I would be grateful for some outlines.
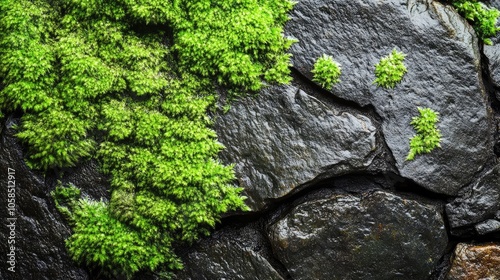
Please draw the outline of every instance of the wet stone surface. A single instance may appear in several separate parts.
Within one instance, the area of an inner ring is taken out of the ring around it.
[[[298,2],[291,14],[291,20],[287,25],[286,34],[299,40],[291,49],[293,66],[308,78],[312,80],[312,67],[316,59],[324,54],[332,55],[342,68],[341,82],[335,85],[331,93],[342,98],[354,101],[362,105],[372,105],[382,119],[382,130],[386,141],[396,160],[396,166],[401,175],[412,180],[431,191],[450,195],[454,195],[493,157],[492,142],[489,131],[492,121],[490,116],[482,79],[478,42],[472,27],[451,8],[436,1],[416,0],[394,0],[386,1],[370,0],[336,1],[303,0]],[[410,123],[412,117],[418,115],[417,107],[429,107],[440,114],[440,121],[437,125],[443,135],[440,148],[429,154],[417,156],[414,161],[405,161],[409,151],[409,139],[416,133]],[[393,89],[380,88],[372,83],[375,79],[374,66],[383,57],[389,54],[392,49],[397,49],[407,54],[404,63],[408,70],[401,82]]]
[[[77,266],[69,257],[66,250],[64,240],[70,236],[70,228],[55,208],[49,190],[44,181],[43,177],[29,170],[24,161],[21,146],[13,134],[12,123],[8,122],[0,134],[0,183],[2,187],[7,185],[7,177],[8,168],[15,169],[15,209],[14,213],[15,223],[15,272],[7,271],[8,266],[3,260],[0,271],[0,279],[11,280],[24,280],[28,279],[47,280],[65,280],[69,279],[82,280],[89,279],[86,270]],[[0,232],[0,252],[11,252],[7,241],[10,234],[10,229],[2,225]],[[0,195],[2,210],[1,218],[11,217],[4,206],[7,201],[7,192],[2,188]]]
[[[269,234],[273,251],[280,262],[284,264],[293,279],[427,279],[444,252],[447,242],[447,236],[442,216],[435,208],[412,200],[408,200],[387,192],[376,191],[361,195],[333,194],[325,198],[306,202],[297,206],[289,213],[270,227]]]
[[[453,228],[468,226],[484,221],[490,218],[494,218],[495,214],[500,210],[500,166],[497,166],[488,172],[476,182],[461,191],[461,195],[445,206],[450,225]]]
[[[218,116],[215,124],[219,140],[227,147],[221,154],[225,162],[235,164],[235,170],[240,186],[245,189],[245,194],[248,198],[247,203],[253,210],[260,210],[276,199],[296,191],[299,186],[318,178],[345,174],[366,169],[373,160],[377,148],[376,127],[370,118],[360,113],[344,112],[331,107],[293,86],[282,86],[265,89],[256,97],[250,97],[235,101],[228,113]]]
[[[280,274],[270,263],[266,256],[269,254],[266,251],[264,238],[260,232],[251,227],[245,227],[240,229],[228,230],[216,234],[199,242],[185,254],[183,258],[186,268],[181,272],[177,273],[175,279],[180,280],[210,280],[214,279],[249,280],[260,280],[264,279],[275,280],[285,280]]]

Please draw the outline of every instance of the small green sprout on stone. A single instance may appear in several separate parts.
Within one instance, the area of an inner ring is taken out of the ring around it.
[[[340,64],[334,61],[333,57],[325,54],[323,56],[317,59],[313,67],[312,74],[313,72],[313,81],[317,82],[324,88],[330,90],[336,83],[340,82],[341,69]]]
[[[394,49],[388,56],[382,58],[379,63],[375,65],[375,72],[376,78],[374,82],[378,86],[386,88],[394,88],[396,84],[400,82],[407,70],[403,62],[406,55]]]
[[[413,117],[411,123],[417,132],[417,134],[410,139],[410,151],[406,159],[407,160],[413,160],[415,156],[420,154],[427,153],[431,152],[435,147],[440,147],[441,135],[440,130],[436,128],[436,124],[439,120],[438,113],[429,108],[422,108],[418,107],[418,109],[420,116]]]
[[[489,8],[484,4],[475,0],[459,0],[453,2],[453,6],[457,9],[458,13],[467,19],[471,24],[476,32],[479,39],[483,41],[484,44],[489,45],[493,44],[490,37],[496,37],[496,32],[500,30],[500,28],[496,26],[497,20],[500,15],[500,11],[495,8]]]

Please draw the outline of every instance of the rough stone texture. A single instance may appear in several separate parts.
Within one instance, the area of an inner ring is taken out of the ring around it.
[[[475,225],[476,232],[481,235],[483,235],[500,231],[500,221],[492,219],[490,219]]]
[[[496,243],[492,243],[479,245],[460,243],[457,245],[455,250],[451,268],[446,278],[448,280],[493,280],[500,279],[500,244]]]
[[[270,227],[269,234],[272,246],[277,258],[284,264],[293,279],[330,279],[428,279],[434,267],[443,254],[447,243],[447,236],[442,216],[435,208],[412,200],[407,200],[387,192],[377,191],[360,197],[348,194],[335,194],[325,198],[300,204],[284,217]]]
[[[261,280],[265,279],[274,280],[282,280],[284,279],[273,267],[265,257],[263,237],[257,230],[246,227],[242,229],[230,231],[220,232],[212,237],[202,241],[184,256],[185,269],[176,275],[176,280],[211,280],[215,279],[248,280]]]
[[[446,205],[446,212],[448,217],[449,223],[452,228],[467,226],[483,221],[489,218],[493,218],[500,208],[500,166],[498,166],[488,172],[479,180],[471,186],[465,189],[464,190],[462,195]]]
[[[488,67],[489,67],[490,74],[491,80],[495,86],[500,87],[500,45],[498,45],[500,38],[496,38],[492,41],[494,41],[494,45],[490,46],[485,45],[484,49],[484,53],[488,59],[489,61]],[[497,98],[499,98],[500,97],[497,92]]]
[[[487,58],[489,62],[488,66],[490,74],[491,80],[495,86],[500,87],[500,44],[499,46],[500,40],[500,33],[494,38],[492,38],[493,45],[489,46],[490,45],[484,45],[484,53]],[[500,9],[500,1],[497,0],[493,1],[488,1],[488,5],[495,8]],[[497,98],[500,97],[499,93],[497,91]]]
[[[372,104],[383,120],[382,128],[386,141],[396,160],[396,165],[402,176],[413,180],[429,190],[444,194],[455,195],[461,187],[469,183],[472,175],[482,168],[487,160],[493,158],[492,142],[489,131],[490,118],[480,72],[480,56],[474,31],[454,10],[436,1],[418,0],[391,0],[387,1],[371,0],[336,1],[301,0],[294,8],[291,21],[287,25],[286,34],[300,41],[291,47],[293,66],[306,76],[312,78],[311,69],[315,60],[323,54],[332,55],[342,66],[341,82],[333,88],[332,93],[340,97],[354,101],[362,105]],[[441,144],[442,148],[425,155],[417,156],[414,161],[404,161],[409,151],[409,139],[416,133],[410,123],[412,117],[418,115],[417,106],[431,108],[441,114],[438,126],[443,136]],[[395,48],[408,54],[404,62],[409,71],[394,89],[377,88],[374,84],[374,65]]]
[[[273,199],[282,197],[295,190],[299,186],[316,178],[343,174],[364,169],[371,163],[375,155],[376,145],[376,129],[370,118],[359,114],[341,111],[327,105],[293,86],[280,86],[263,90],[257,97],[250,97],[234,102],[229,113],[217,117],[216,124],[219,140],[228,148],[221,154],[227,163],[235,163],[235,170],[240,186],[245,189],[245,195],[248,196],[247,204],[254,210],[262,209]]]
[[[2,262],[0,272],[0,279],[11,280],[24,280],[29,279],[46,280],[89,279],[86,271],[77,267],[69,257],[65,248],[64,241],[70,234],[69,228],[55,208],[42,176],[35,174],[27,168],[23,161],[22,153],[19,144],[12,134],[12,129],[3,129],[0,135],[0,183],[2,187],[0,194],[2,219],[11,216],[6,212],[7,192],[7,168],[15,169],[16,196],[15,229],[16,264],[14,273],[7,271],[8,266],[5,262],[5,254],[11,251],[7,249],[7,238],[10,233],[9,229],[5,226],[7,220],[2,220],[2,225],[0,232],[0,252],[2,252]],[[7,122],[9,126],[13,123]]]

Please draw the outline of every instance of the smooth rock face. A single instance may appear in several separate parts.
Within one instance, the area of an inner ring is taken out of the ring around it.
[[[202,241],[183,258],[185,266],[185,269],[177,274],[175,279],[181,280],[211,280],[215,279],[248,280],[260,280],[264,279],[275,280],[282,280],[284,279],[271,265],[261,252],[264,247],[262,243],[263,237],[259,232],[248,228],[244,228],[229,236],[215,236]]]
[[[15,222],[15,254],[16,258],[15,273],[6,270],[10,266],[5,263],[5,254],[10,253],[7,241],[11,231],[5,226],[7,222],[3,219],[0,233],[0,252],[2,252],[2,262],[0,272],[0,279],[15,280],[35,279],[40,280],[65,280],[70,279],[78,280],[89,279],[86,271],[78,267],[69,257],[66,250],[64,240],[70,236],[70,229],[56,210],[42,177],[36,175],[25,166],[20,146],[12,134],[12,129],[4,129],[0,136],[0,183],[2,187],[0,194],[2,209],[2,218],[11,217],[6,211],[7,191],[8,168],[15,169],[15,199],[16,209],[14,214]]]
[[[245,195],[249,198],[246,202],[254,210],[258,210],[266,206],[271,200],[285,196],[301,185],[319,177],[333,176],[364,169],[371,163],[375,155],[376,145],[376,127],[369,118],[360,114],[339,111],[293,86],[272,87],[261,91],[257,97],[250,97],[235,101],[228,113],[217,117],[216,128],[219,139],[227,148],[221,153],[226,163],[235,163],[235,170],[240,186],[245,189]]]
[[[284,264],[293,279],[406,279],[427,279],[444,252],[447,242],[447,236],[442,215],[432,207],[415,201],[404,199],[388,192],[377,191],[360,196],[340,194],[300,204],[284,217],[270,227],[269,234],[273,251],[280,262]]]
[[[485,174],[485,176],[468,188],[464,190],[464,194],[463,194],[450,203],[446,205],[446,211],[449,221],[451,227],[454,228],[472,225],[485,220],[489,218],[493,218],[500,208],[500,166],[498,166]]]
[[[446,278],[448,280],[480,280],[478,279],[487,280],[485,279],[491,280],[500,279],[500,244],[496,243],[477,245],[472,244],[458,243],[455,250],[451,268]]]
[[[292,20],[287,24],[286,34],[300,41],[291,47],[293,66],[306,76],[312,78],[311,70],[315,60],[323,54],[331,54],[342,67],[341,82],[333,87],[332,94],[357,102],[362,105],[372,104],[382,119],[382,129],[388,146],[392,152],[401,175],[414,181],[431,191],[451,195],[455,195],[461,187],[470,182],[471,176],[480,170],[488,159],[493,157],[493,150],[489,132],[490,118],[481,76],[480,59],[476,37],[472,28],[452,8],[444,6],[437,1],[417,0],[392,0],[388,1],[370,0],[336,1],[300,0],[291,13]],[[435,150],[428,154],[417,156],[414,161],[404,161],[409,151],[409,138],[416,134],[410,123],[412,117],[418,115],[417,106],[430,108],[440,113],[440,121],[437,125],[443,135],[440,149]],[[407,54],[404,63],[408,70],[401,83],[393,89],[380,88],[373,84],[375,78],[374,65],[395,48]]]

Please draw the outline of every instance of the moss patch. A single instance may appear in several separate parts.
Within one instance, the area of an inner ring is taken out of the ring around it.
[[[273,0],[233,0],[221,1],[199,0],[131,0],[109,1],[83,0],[8,0],[0,2],[0,89],[0,110],[5,114],[19,109],[24,113],[17,134],[28,148],[27,160],[31,167],[44,170],[75,165],[83,159],[94,157],[100,161],[103,172],[111,175],[111,202],[96,202],[86,199],[76,200],[67,207],[74,232],[66,243],[71,255],[79,263],[103,269],[106,274],[132,276],[138,269],[159,270],[179,269],[183,266],[171,248],[174,242],[190,242],[209,231],[219,219],[220,214],[229,210],[246,209],[240,189],[231,185],[234,175],[231,166],[224,166],[216,158],[221,148],[206,112],[216,102],[214,87],[220,85],[245,91],[255,91],[268,83],[289,81],[289,56],[286,52],[292,42],[282,36],[282,27],[293,4],[289,1]]]

